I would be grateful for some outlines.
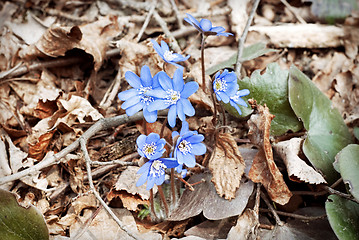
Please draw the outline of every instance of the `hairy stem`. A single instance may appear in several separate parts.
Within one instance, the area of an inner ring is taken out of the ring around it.
[[[202,78],[202,90],[205,92],[207,92],[206,86],[205,75],[205,71],[204,54],[204,48],[205,40],[205,36],[202,32],[201,36],[202,34],[201,49],[201,62]]]

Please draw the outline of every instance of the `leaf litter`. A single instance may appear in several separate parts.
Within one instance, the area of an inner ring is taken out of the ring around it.
[[[82,135],[91,124],[101,118],[123,114],[115,94],[128,88],[123,78],[126,71],[139,72],[142,65],[150,65],[152,75],[162,69],[161,60],[155,53],[148,39],[166,40],[171,46],[173,40],[159,34],[163,31],[152,19],[139,42],[134,40],[145,18],[148,2],[136,2],[132,5],[124,1],[122,5],[100,1],[90,4],[69,3],[65,5],[51,4],[39,15],[31,0],[27,8],[7,1],[1,4],[0,19],[1,35],[0,42],[0,125],[5,133],[1,135],[0,148],[1,163],[0,178],[22,170],[47,159],[71,144]],[[269,104],[269,112],[251,115],[248,127],[245,119],[236,119],[228,116],[232,127],[237,129],[229,134],[219,134],[216,144],[206,142],[214,153],[209,160],[210,173],[195,167],[187,180],[191,183],[206,180],[194,186],[195,192],[185,189],[161,233],[170,236],[201,239],[226,238],[251,235],[258,219],[250,210],[253,204],[252,195],[254,187],[252,180],[263,184],[273,201],[282,204],[288,201],[291,194],[287,185],[294,191],[291,180],[299,180],[302,188],[323,182],[323,176],[305,163],[306,158],[297,154],[300,150],[300,140],[291,139],[272,145],[269,133],[272,110]],[[263,70],[269,62],[275,61],[282,67],[288,67],[294,62],[314,77],[314,82],[332,101],[350,127],[357,126],[358,112],[358,68],[355,63],[357,58],[356,29],[348,36],[347,26],[343,30],[317,25],[325,30],[334,29],[332,33],[342,34],[344,41],[333,41],[338,46],[344,46],[344,51],[330,48],[312,50],[311,32],[293,41],[287,37],[285,43],[280,39],[284,29],[302,27],[288,24],[297,20],[290,11],[275,13],[281,3],[273,1],[262,3],[263,12],[259,11],[255,18],[255,24],[274,25],[267,28],[253,26],[245,44],[273,42],[272,46],[296,44],[307,47],[305,52],[290,47],[289,51],[276,52],[247,61],[243,66],[248,77],[257,69]],[[85,239],[94,234],[100,239],[111,239],[128,237],[106,213],[88,190],[88,184],[83,160],[79,151],[68,155],[61,163],[34,173],[16,182],[0,186],[19,193],[23,202],[33,202],[43,213],[51,236],[66,238],[76,236]],[[136,216],[148,203],[149,193],[134,187],[136,179],[131,179],[138,167],[121,167],[102,172],[101,167],[93,168],[97,187],[114,211],[124,218],[133,231],[139,234],[138,229],[154,239],[163,239],[160,234],[150,232],[156,229],[147,217],[142,221]],[[245,23],[247,5],[242,5],[237,9],[235,1],[216,3],[189,1],[185,4],[177,3],[181,14],[197,8],[204,17],[213,18],[215,25],[224,25],[239,37]],[[145,131],[140,120],[135,126],[130,123],[119,126],[118,131],[102,131],[89,141],[88,146],[91,157],[105,162],[107,157],[95,158],[97,152],[120,140],[126,142],[129,133]],[[189,119],[190,128],[209,135],[214,134],[211,118],[214,108],[211,97],[200,89],[190,100],[201,115]],[[208,38],[206,44],[206,69],[224,62],[237,51],[235,38]],[[186,63],[185,75],[190,80],[201,81],[199,42],[195,37],[186,34],[176,39],[185,54],[193,55]],[[18,79],[3,79],[3,77],[21,67],[71,57],[74,52],[79,62],[70,66],[42,67],[20,74]],[[169,1],[159,1],[156,11],[165,19],[171,31],[176,32],[176,19]],[[312,236],[303,232],[315,228],[311,223],[305,228],[298,221],[290,225],[290,218],[288,224],[280,229],[284,237]],[[285,24],[283,28],[275,25],[271,12]],[[147,130],[160,132],[160,124],[146,126]],[[272,154],[272,146],[280,154],[284,164]],[[165,136],[170,143],[171,138],[169,129],[165,127]],[[323,31],[323,39],[333,38],[327,31]],[[109,57],[108,50],[115,48],[117,53]],[[289,174],[289,180],[282,176],[278,169]],[[278,30],[278,36],[268,39],[263,33],[271,36]],[[290,122],[295,125],[294,132],[301,129],[297,122]],[[309,200],[305,204],[316,204],[320,200]],[[197,163],[201,163],[203,159],[197,157]],[[84,59],[83,52],[91,57]],[[238,18],[240,12],[244,18]],[[293,224],[299,228],[293,230]],[[205,229],[213,228],[212,232]]]

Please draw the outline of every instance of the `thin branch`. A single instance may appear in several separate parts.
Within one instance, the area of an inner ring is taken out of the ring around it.
[[[318,216],[308,216],[302,215],[291,213],[275,210],[275,212],[279,215],[290,217],[302,220],[311,221],[326,218],[327,216],[326,214]],[[271,212],[271,210],[262,208],[260,208],[258,209],[262,212]]]
[[[276,211],[273,207],[272,205],[265,194],[263,193],[261,193],[261,196],[264,201],[269,209],[269,210],[273,215],[276,221],[276,222],[279,226],[283,226],[284,224],[280,219]]]
[[[90,189],[94,194],[97,199],[109,214],[116,222],[123,231],[124,231],[130,236],[135,239],[137,239],[135,235],[127,228],[127,226],[122,223],[109,207],[104,201],[96,190],[92,180],[91,169],[91,160],[88,153],[86,145],[87,140],[89,139],[86,139],[81,136],[79,139],[80,146],[85,158],[87,174],[90,187]]]
[[[23,178],[23,177],[35,174],[41,170],[45,168],[61,162],[67,162],[66,155],[77,149],[79,146],[79,138],[77,140],[59,152],[53,155],[49,155],[45,157],[42,161],[37,164],[33,166],[11,175],[0,178],[0,185]],[[97,132],[111,128],[128,122],[132,122],[140,120],[143,118],[143,112],[139,112],[130,117],[125,114],[109,118],[103,118],[98,121],[94,124],[86,131],[84,133],[81,137],[87,141],[97,133]],[[167,110],[162,111],[158,111],[158,115],[167,115]]]
[[[300,23],[304,24],[308,24],[307,23],[297,12],[296,9],[291,6],[286,0],[281,0],[282,3],[287,7],[289,11],[293,13],[293,14],[297,19]]]
[[[168,28],[167,24],[158,13],[155,9],[153,16],[154,14],[154,16],[155,19],[160,26],[167,37],[170,38],[174,50],[179,53],[181,52],[181,49],[178,44],[175,38]]]
[[[151,6],[151,7],[147,15],[142,27],[141,28],[136,38],[136,41],[139,42],[144,32],[148,25],[153,14],[156,7],[157,3],[158,0],[153,0]]]
[[[181,30],[184,26],[182,20],[183,19],[180,14],[176,4],[174,0],[170,0],[172,7],[175,13],[178,25]]]
[[[259,4],[260,0],[255,0],[252,9],[250,13],[244,30],[241,37],[240,36],[238,47],[238,52],[236,66],[235,72],[236,72],[238,78],[241,78],[240,69],[241,71],[241,60],[243,52],[244,47],[244,43],[246,39],[249,29],[250,26],[253,20],[253,18]]]

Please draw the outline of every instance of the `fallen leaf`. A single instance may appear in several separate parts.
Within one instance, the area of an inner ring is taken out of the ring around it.
[[[286,166],[289,178],[293,181],[297,181],[301,182],[302,181],[312,184],[316,184],[327,183],[321,174],[316,171],[311,167],[306,164],[301,158],[299,158],[298,154],[300,150],[303,139],[299,138],[293,138],[287,141],[283,141],[273,145],[274,150],[278,153],[283,160]]]
[[[214,220],[207,220],[191,228],[183,233],[187,236],[195,236],[200,237],[204,239],[225,239],[228,232],[231,229],[232,225],[232,221],[229,217],[225,219],[213,221]]]
[[[214,185],[211,181],[212,175],[209,173],[202,173],[191,176],[192,177],[187,181],[190,183],[197,183],[204,180],[205,181],[194,186],[194,192],[186,189],[182,195],[177,205],[177,207],[171,214],[167,220],[172,221],[181,221],[197,215],[203,211],[203,215],[210,220],[219,220],[241,214],[245,207],[247,206],[248,200],[253,191],[254,185],[252,181],[245,181],[242,179],[240,185],[235,194],[235,198],[230,201],[218,196]]]
[[[243,213],[238,219],[236,225],[232,227],[228,234],[227,239],[228,240],[245,239],[249,239],[249,234],[254,232],[255,227],[259,224],[258,220],[258,216],[254,210],[247,208]]]
[[[53,136],[56,131],[57,130],[52,130],[43,134],[38,138],[36,143],[34,144],[29,143],[29,149],[28,151],[29,157],[33,158],[37,160],[41,160],[46,152],[50,142],[51,141]]]
[[[256,183],[262,183],[272,200],[282,205],[287,204],[292,195],[285,182],[282,175],[274,162],[272,148],[269,138],[270,134],[270,128],[271,122],[275,115],[270,114],[268,107],[259,105],[257,105],[258,113],[253,114],[248,122],[249,128],[248,136],[252,143],[259,147],[259,151],[255,157],[251,168],[248,175],[251,180]]]
[[[244,172],[245,165],[242,157],[240,153],[236,142],[231,134],[227,133],[220,133],[216,140],[215,146],[211,157],[209,161],[209,168],[213,174],[212,181],[216,188],[218,195],[228,200],[235,198],[235,194],[238,187],[239,187],[241,178]]]

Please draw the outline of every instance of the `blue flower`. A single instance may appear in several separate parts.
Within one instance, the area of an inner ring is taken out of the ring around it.
[[[219,26],[215,27],[212,27],[212,23],[211,21],[207,19],[203,19],[199,22],[191,15],[187,13],[187,17],[189,18],[184,18],[184,20],[193,26],[201,33],[207,35],[225,36],[227,37],[234,34],[231,33],[225,32],[224,33],[225,29],[224,28]]]
[[[147,180],[147,184],[146,189],[149,190],[153,188],[154,184],[158,186],[162,184],[164,182],[165,178],[165,169],[168,168],[174,168],[178,166],[178,162],[173,158],[159,158],[157,159],[153,159],[147,162],[138,170],[137,174],[142,174],[136,184],[137,187],[143,185]]]
[[[174,51],[170,51],[168,45],[162,39],[161,42],[161,46],[155,41],[151,39],[151,41],[153,44],[153,46],[156,51],[164,61],[170,64],[174,65],[178,67],[182,68],[184,67],[180,65],[175,62],[180,62],[185,61],[190,57],[189,55],[185,57],[179,54],[175,53],[172,52]]]
[[[141,69],[141,77],[138,77],[134,72],[128,71],[124,74],[127,81],[133,88],[122,92],[118,94],[119,100],[125,101],[121,107],[126,110],[126,115],[130,116],[143,109],[143,113],[145,118],[147,122],[151,123],[157,121],[157,111],[148,111],[148,107],[149,103],[153,102],[154,98],[147,95],[147,92],[153,89],[159,88],[158,76],[156,75],[152,78],[150,70],[148,66],[143,66]]]
[[[237,81],[237,77],[235,73],[236,72],[230,72],[230,74],[226,68],[222,73],[218,72],[216,73],[215,78],[213,82],[213,90],[217,97],[218,101],[222,101],[225,103],[229,103],[230,99],[230,97],[235,95],[239,87]]]
[[[176,123],[176,119],[177,115],[181,121],[185,121],[185,115],[189,116],[193,116],[195,114],[195,110],[187,98],[191,95],[196,92],[199,87],[198,83],[193,81],[185,84],[183,78],[183,72],[179,67],[174,74],[173,80],[164,72],[158,72],[158,78],[161,88],[152,90],[148,92],[148,95],[157,98],[149,104],[148,109],[150,111],[160,110],[164,109],[169,108],[168,117],[168,122],[171,127],[174,127]]]
[[[162,156],[165,151],[164,147],[166,143],[165,139],[160,139],[160,136],[156,133],[150,133],[148,136],[144,135],[140,135],[137,139],[136,141],[137,145],[137,150],[140,155],[150,160],[155,159],[162,157]]]
[[[188,167],[194,167],[196,163],[195,155],[201,155],[205,154],[206,150],[206,146],[201,142],[204,140],[204,136],[202,134],[198,134],[197,131],[189,131],[189,127],[187,122],[183,120],[182,127],[180,133],[176,131],[172,133],[172,138],[175,139],[177,138],[176,144],[174,152],[174,156],[177,160],[180,165],[184,164]],[[182,169],[180,167],[177,171]]]
[[[238,112],[240,116],[242,113],[238,105],[241,105],[246,107],[248,106],[247,103],[240,97],[246,96],[251,92],[247,89],[245,89],[237,91],[235,95],[231,97],[229,102],[231,106],[233,106]]]

